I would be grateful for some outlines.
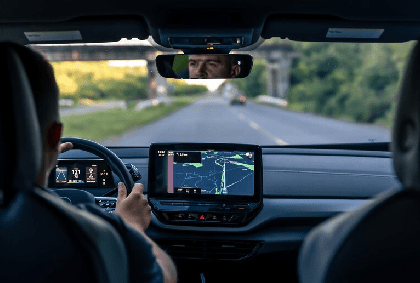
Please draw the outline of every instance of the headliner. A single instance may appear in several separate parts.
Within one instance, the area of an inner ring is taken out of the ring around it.
[[[351,1],[313,0],[289,0],[283,1],[261,0],[215,0],[211,1],[187,0],[176,1],[168,0],[142,1],[120,0],[81,0],[63,1],[41,0],[37,1],[20,0],[16,1],[2,1],[0,5],[0,39],[16,41],[23,44],[36,43],[60,43],[103,42],[117,41],[122,38],[136,38],[145,39],[151,34],[157,43],[168,46],[164,37],[176,31],[178,35],[185,34],[192,37],[208,35],[228,35],[240,30],[239,34],[248,34],[250,39],[244,46],[255,43],[260,37],[267,38],[278,37],[304,41],[394,42],[401,42],[417,39],[420,33],[420,2],[412,0],[391,1],[383,0],[355,0]],[[378,38],[336,39],[326,38],[327,28],[363,28],[384,29],[384,33]],[[63,40],[59,42],[47,40],[34,42],[28,40],[23,32],[36,31],[62,31],[65,30],[80,30],[83,40]]]

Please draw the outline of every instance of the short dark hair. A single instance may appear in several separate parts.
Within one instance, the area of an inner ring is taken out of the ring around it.
[[[21,60],[26,72],[34,98],[37,114],[43,140],[45,139],[48,128],[55,120],[59,120],[58,105],[58,100],[59,92],[57,84],[55,80],[54,71],[50,63],[39,53],[25,46],[14,43],[9,43],[16,52]]]

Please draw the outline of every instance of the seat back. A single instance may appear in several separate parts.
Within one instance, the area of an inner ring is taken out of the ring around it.
[[[0,80],[2,87],[2,103],[0,103],[0,265],[0,282],[128,282],[128,270],[126,250],[121,238],[113,227],[101,218],[73,206],[34,185],[42,160],[41,136],[32,91],[34,85],[41,82],[31,80],[26,71],[28,64],[36,64],[35,54],[27,48],[7,43],[0,43]]]
[[[420,263],[420,243],[419,239],[420,231],[420,194],[415,191],[403,190],[376,202],[374,206],[370,209],[350,231],[339,246],[331,260],[325,275],[325,282],[367,282],[413,282],[419,280],[418,267]]]
[[[393,152],[393,162],[396,174],[402,185],[402,190],[394,193],[383,199],[374,201],[371,209],[367,211],[346,237],[332,259],[326,275],[326,282],[409,282],[414,279],[419,280],[418,269],[420,265],[420,243],[418,235],[420,235],[420,86],[420,47],[418,43],[413,50],[406,70],[401,88],[394,124],[391,147]]]
[[[302,282],[355,282],[359,283],[368,282],[419,282],[418,266],[420,266],[420,243],[419,239],[420,231],[420,47],[418,43],[414,48],[404,76],[399,98],[392,138],[393,163],[397,177],[401,181],[402,187],[388,190],[373,198],[371,203],[362,206],[354,210],[339,215],[323,223],[311,231],[304,241],[299,256],[299,274]]]

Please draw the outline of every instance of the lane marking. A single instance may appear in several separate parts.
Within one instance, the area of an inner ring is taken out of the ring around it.
[[[272,140],[278,145],[288,145],[288,143],[274,135],[264,129],[256,123],[251,120],[247,118],[241,113],[234,109],[232,109],[230,110],[238,115],[239,119],[247,121],[250,126],[254,129],[258,131],[266,136]]]
[[[249,121],[249,125],[253,128],[257,130],[261,129],[260,128],[260,126],[256,123],[252,121]]]

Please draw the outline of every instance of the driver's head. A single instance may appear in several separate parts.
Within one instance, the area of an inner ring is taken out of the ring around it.
[[[31,87],[35,102],[37,114],[41,131],[43,148],[43,161],[41,171],[38,179],[42,178],[43,182],[46,176],[53,168],[56,164],[59,152],[60,139],[62,130],[62,125],[59,119],[59,112],[58,103],[59,91],[56,83],[52,66],[38,53],[26,47],[11,43],[15,51],[17,51],[26,71]]]
[[[240,67],[235,60],[232,60],[234,57],[226,55],[211,55],[205,54],[203,55],[189,55],[189,63],[188,61],[190,78],[195,79],[205,79],[228,78],[237,78],[240,72]]]

